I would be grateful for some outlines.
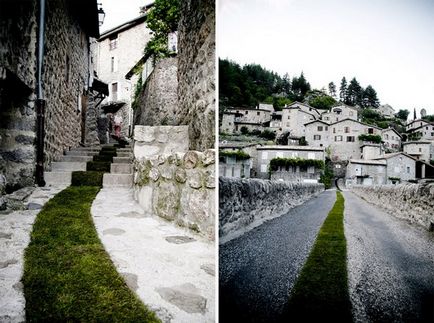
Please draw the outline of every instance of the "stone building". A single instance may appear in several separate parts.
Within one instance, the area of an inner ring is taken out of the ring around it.
[[[361,159],[368,160],[370,160],[378,158],[384,155],[384,151],[382,145],[380,144],[369,143],[365,143],[361,145]]]
[[[231,134],[240,133],[242,127],[246,128],[250,131],[257,130],[261,131],[264,130],[266,124],[270,125],[269,124],[271,120],[271,113],[269,109],[249,108],[238,108],[234,109],[229,109],[223,113],[221,129],[223,132]]]
[[[219,176],[237,178],[250,178],[251,162],[251,158],[245,159],[238,159],[233,156],[221,156],[219,160]]]
[[[113,110],[120,109],[117,113],[121,115],[123,119],[123,124],[121,128],[121,132],[124,136],[128,136],[131,132],[131,127],[133,123],[133,114],[131,105],[135,89],[139,76],[134,74],[127,80],[126,75],[142,58],[144,54],[144,49],[151,36],[150,31],[146,25],[146,13],[134,19],[126,22],[103,33],[98,40],[95,53],[96,67],[97,74],[100,79],[109,85],[109,95],[102,103],[102,108]],[[149,68],[149,64],[144,67]]]
[[[381,134],[382,140],[384,144],[385,149],[390,152],[396,152],[400,150],[401,150],[401,146],[402,136],[396,130],[392,128],[387,128],[389,129],[385,129],[381,130]]]
[[[379,110],[380,114],[387,118],[393,118],[395,115],[395,110],[388,104],[384,104],[386,105],[380,105],[378,108],[378,112]]]
[[[386,183],[385,177],[387,165],[386,161],[382,160],[374,160],[354,159],[350,159],[346,171],[346,186],[349,187],[354,184],[361,185],[381,185]]]
[[[329,124],[321,120],[315,120],[305,124],[305,138],[309,146],[318,147],[328,147],[330,144],[330,139]]]
[[[416,159],[402,152],[386,154],[380,158],[376,160],[385,161],[387,165],[385,177],[385,183],[390,183],[395,182],[398,178],[400,182],[412,180],[416,180]]]
[[[377,135],[381,135],[381,129],[375,126],[365,124],[352,119],[346,119],[330,124],[329,128],[330,136],[330,143],[331,157],[337,159],[343,160],[354,159],[361,159],[361,149],[360,151],[361,142],[358,137],[363,134]]]
[[[309,122],[316,120],[319,116],[317,110],[304,104],[295,103],[287,107],[283,108],[282,115],[282,119],[281,124],[283,132],[289,132],[291,136],[301,137],[305,136],[305,129],[304,125]]]
[[[250,175],[255,175],[255,171],[257,167],[257,143],[230,142],[219,142],[219,152],[232,152],[241,151],[245,153],[251,157],[246,160],[236,160],[228,158],[222,159],[219,160],[219,175],[229,177],[241,177],[248,178],[252,176]]]
[[[49,169],[51,162],[59,158],[64,151],[85,142],[89,132],[89,116],[94,115],[94,94],[98,90],[95,84],[90,48],[90,37],[99,37],[97,1],[89,1],[45,0],[45,12],[39,10],[38,1],[17,0],[0,2],[0,148],[0,172],[6,179],[6,190],[10,191],[26,186],[35,184],[35,169],[38,168],[38,183],[43,184],[43,169]],[[44,30],[39,24],[39,13],[45,13]],[[37,107],[44,111],[44,118],[37,118]],[[38,54],[39,44],[43,50],[43,56]]]
[[[269,176],[268,170],[269,170],[270,161],[274,158],[294,158],[307,159],[320,160],[324,161],[325,157],[324,148],[317,147],[301,146],[267,146],[257,147],[257,177],[262,178],[268,178]],[[316,177],[317,175],[315,169],[306,169],[305,173],[307,177]],[[299,169],[297,177],[302,178],[301,174]],[[297,173],[297,170],[294,171]]]
[[[330,109],[330,111],[324,112],[321,115],[321,119],[326,122],[329,123],[333,123],[346,119],[358,120],[358,112],[357,108],[342,104],[342,105],[337,106]]]
[[[434,122],[429,122],[425,120],[419,119],[411,122],[406,126],[407,136],[410,140],[434,140]]]
[[[403,151],[407,154],[419,160],[429,162],[434,159],[434,142],[428,141],[411,141],[407,142],[403,142]]]

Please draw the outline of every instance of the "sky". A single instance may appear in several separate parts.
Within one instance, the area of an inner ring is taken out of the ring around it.
[[[98,3],[101,3],[104,11],[106,15],[102,26],[100,26],[100,31],[101,33],[122,24],[139,16],[141,7],[155,1],[151,0],[99,0]]]
[[[425,108],[429,114],[434,114],[434,0],[240,0],[220,0],[218,4],[217,17],[217,50],[220,58],[228,58],[242,65],[252,63],[257,63],[282,75],[287,72],[291,77],[297,76],[303,71],[305,76],[314,88],[326,87],[331,80],[339,87],[340,81],[344,75],[348,81],[355,76],[363,88],[370,84],[374,87],[382,104],[389,103],[396,111],[407,108],[412,113],[416,107],[418,115],[421,108]]]

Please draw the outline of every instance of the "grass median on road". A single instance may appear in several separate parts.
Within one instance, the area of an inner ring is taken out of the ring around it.
[[[100,188],[96,186],[72,186],[59,193],[47,203],[38,215],[34,225],[30,243],[25,252],[25,260],[23,280],[26,303],[26,317],[28,322],[159,322],[154,313],[149,310],[128,287],[115,268],[98,237],[90,212],[92,203]]]
[[[283,315],[283,321],[294,322],[301,321],[308,322],[313,321],[348,322],[352,322],[351,307],[348,289],[346,243],[344,232],[343,218],[344,214],[344,199],[341,193],[337,191],[337,199],[333,207],[329,213],[320,230],[312,250],[299,276],[293,289],[287,306]]]

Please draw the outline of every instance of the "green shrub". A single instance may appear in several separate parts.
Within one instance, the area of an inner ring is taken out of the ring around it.
[[[241,150],[237,150],[239,151],[219,151],[219,157],[235,157],[237,161],[238,160],[245,160],[251,158],[251,156],[243,151]]]
[[[381,143],[382,139],[380,135],[366,134],[362,134],[358,136],[358,139],[361,141],[371,142],[379,144]]]
[[[273,171],[277,171],[279,167],[284,167],[297,166],[306,167],[313,166],[318,169],[323,169],[324,167],[324,162],[321,160],[310,159],[294,158],[284,158],[276,157],[278,158],[273,158],[270,162],[270,170]]]

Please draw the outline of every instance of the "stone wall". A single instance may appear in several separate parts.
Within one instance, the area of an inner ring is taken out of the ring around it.
[[[135,197],[145,211],[170,221],[174,221],[177,225],[191,229],[205,236],[210,240],[214,240],[215,214],[215,151],[210,149],[204,152],[190,151],[186,153],[175,153],[168,155],[155,155],[149,158],[143,158],[135,163]]]
[[[177,71],[177,58],[166,58],[158,61],[153,71],[147,80],[144,86],[144,89],[140,95],[138,106],[134,112],[134,125],[149,125],[153,126],[164,125],[177,125],[175,114],[178,103],[177,88],[178,90]]]
[[[222,242],[226,241],[256,226],[269,219],[283,215],[290,209],[302,203],[315,196],[324,190],[324,184],[294,183],[256,179],[240,179],[219,177],[219,235]]]
[[[135,126],[134,133],[134,172],[135,198],[147,213],[156,215],[170,221],[174,221],[178,225],[189,228],[200,233],[210,239],[214,239],[215,203],[215,151],[210,149],[203,152],[193,151],[188,151],[188,126]]]
[[[390,185],[364,186],[352,186],[352,192],[369,202],[383,209],[394,216],[408,221],[411,223],[415,223],[431,231],[434,230],[434,183],[428,184],[412,184]]]
[[[178,43],[179,47],[178,60],[178,98],[179,106],[177,113],[178,124],[189,125],[190,150],[202,150],[214,147],[215,139],[215,25],[215,1],[209,0],[187,0],[181,2],[181,16],[178,33]]]

